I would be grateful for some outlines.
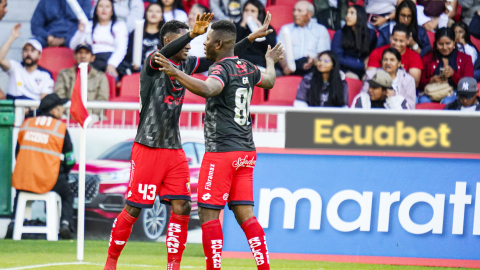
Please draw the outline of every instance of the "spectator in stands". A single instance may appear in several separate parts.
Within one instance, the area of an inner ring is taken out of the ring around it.
[[[473,65],[470,56],[457,50],[455,43],[455,32],[450,28],[440,28],[435,34],[435,39],[433,51],[425,56],[423,59],[424,68],[422,73],[420,89],[422,90],[429,84],[447,83],[455,90],[460,79],[467,76],[469,77],[473,77],[474,73]],[[423,103],[432,102],[432,99],[428,95],[424,95],[418,98],[418,103]],[[456,100],[455,94],[451,96],[446,96],[440,103],[448,104]]]
[[[418,15],[423,18],[426,18],[426,23],[423,19],[418,22],[428,31],[433,31],[440,28],[446,27],[450,27],[454,23],[453,19],[456,14],[457,4],[457,0],[417,0],[417,5],[420,7],[419,12],[422,10],[424,11]]]
[[[332,43],[332,49],[338,56],[342,71],[346,73],[346,77],[357,79],[361,79],[365,75],[366,60],[370,54],[375,48],[377,41],[376,33],[373,29],[369,29],[367,25],[367,15],[365,9],[357,5],[349,7],[346,18],[346,25],[335,33]]]
[[[475,12],[471,21],[468,28],[470,35],[478,39],[480,39],[480,9],[476,12]],[[480,81],[480,58],[477,58],[477,60],[474,64],[474,78],[478,81]]]
[[[370,15],[369,20],[369,27],[378,30],[386,26],[388,26],[387,22],[395,19],[395,12],[396,6],[403,0],[365,0],[365,6],[366,12]]]
[[[461,52],[465,53],[471,57],[472,58],[472,62],[474,65],[478,57],[478,53],[477,49],[473,43],[471,42],[470,35],[468,30],[468,26],[463,22],[456,22],[452,27],[455,33],[455,41],[457,45],[458,50]]]
[[[118,21],[114,9],[113,0],[99,0],[95,7],[93,21],[89,21],[87,26],[80,22],[77,31],[72,39],[69,46],[73,50],[80,44],[86,43],[92,46],[93,52],[95,55],[95,60],[91,65],[95,68],[117,78],[118,79],[125,74],[126,70],[125,65],[121,65],[127,51],[128,43],[128,33],[126,25],[124,21]]]
[[[294,23],[283,25],[277,37],[277,41],[281,42],[286,48],[285,32],[289,32],[292,51],[296,66],[296,70],[294,72],[288,67],[286,59],[280,60],[279,62],[282,69],[279,73],[283,73],[283,75],[298,75],[303,76],[311,70],[309,66],[306,70],[304,66],[308,61],[309,57],[313,59],[320,53],[327,50],[330,50],[330,37],[327,30],[324,26],[317,23],[316,19],[312,18],[314,11],[313,5],[307,1],[300,1],[296,3],[293,12]]]
[[[7,8],[7,1],[9,0],[0,0],[0,21],[1,21],[8,11]]]
[[[324,25],[327,29],[337,30],[341,29],[343,24],[345,24],[345,19],[347,14],[347,10],[349,6],[349,3],[354,3],[358,0],[313,0],[314,7],[316,12],[315,16],[320,24]]]
[[[198,36],[196,38],[190,41],[191,48],[188,53],[189,55],[199,57],[205,57],[205,53],[204,46],[203,44],[206,39],[206,34]],[[210,13],[210,10],[205,6],[201,4],[194,4],[191,8],[188,15],[189,21],[188,23],[190,28],[194,28],[196,18],[197,14]]]
[[[242,8],[248,0],[210,0],[210,7],[211,11],[215,14],[215,19],[220,20],[231,20],[232,22],[237,23],[242,19]],[[266,0],[259,0],[265,7],[267,3]]]
[[[59,233],[62,239],[73,239],[73,205],[74,195],[68,181],[70,171],[75,164],[75,159],[72,142],[68,131],[65,124],[59,121],[65,110],[63,106],[69,99],[61,99],[56,93],[51,93],[43,98],[40,103],[37,116],[33,118],[26,119],[18,135],[18,139],[15,153],[16,163],[12,178],[12,186],[18,191],[24,191],[42,194],[51,191],[56,192],[61,198],[61,210],[60,227]],[[15,213],[19,196],[15,196],[12,216],[12,222],[8,225],[6,238],[11,238],[13,233]],[[46,135],[47,140],[37,140]],[[32,129],[35,131],[28,131]]]
[[[470,77],[465,77],[460,80],[458,85],[457,94],[457,100],[449,104],[447,104],[444,110],[451,110],[472,111],[480,111],[480,99],[478,96],[478,89],[477,82],[474,78]]]
[[[165,22],[163,18],[163,14],[161,6],[157,3],[151,3],[147,8],[145,14],[145,20],[143,32],[142,51],[142,56],[141,63],[143,63],[146,57],[152,52],[158,49],[160,44],[160,30]],[[130,65],[131,65],[131,72],[140,72],[142,66],[137,66],[133,65],[134,32],[129,35],[129,39],[127,53],[124,61]]]
[[[342,78],[339,61],[336,55],[333,51],[323,51],[318,57],[315,62],[315,67],[312,72],[305,75],[298,87],[296,98],[294,105],[296,107],[341,107],[348,106],[348,85]]]
[[[20,32],[21,24],[19,23],[13,27],[11,34],[0,49],[0,66],[9,76],[9,85],[6,98],[11,100],[20,99],[40,100],[45,96],[53,92],[53,88],[54,82],[50,73],[46,70],[38,66],[37,63],[41,56],[42,51],[42,47],[39,41],[35,39],[30,39],[23,45],[22,56],[22,63],[18,62],[15,60],[7,60],[5,57],[14,41],[21,36]]]
[[[411,33],[411,37],[408,42],[408,46],[414,51],[420,54],[421,58],[431,50],[431,46],[428,35],[424,27],[418,25],[417,20],[417,16],[416,7],[415,3],[411,0],[403,0],[397,7],[395,15],[395,20],[390,22],[389,27],[385,27],[380,30],[377,45],[377,47],[381,47],[386,45],[390,43],[390,35],[395,25],[401,23],[405,24]]]
[[[402,61],[401,62],[405,70],[415,78],[416,87],[418,85],[422,74],[423,64],[419,54],[414,51],[408,47],[408,41],[411,37],[411,33],[408,29],[404,24],[396,24],[394,28],[390,37],[390,44],[376,49],[372,52],[369,58],[367,69],[376,69],[380,67],[382,59],[383,51],[389,47],[394,48],[401,54]]]
[[[31,32],[34,37],[39,40],[43,47],[51,47],[68,46],[74,34],[78,24],[78,19],[66,0],[40,0],[31,18]],[[91,4],[90,0],[78,0],[79,3],[86,15],[90,14]]]
[[[161,6],[164,13],[163,15],[165,22],[172,20],[176,19],[175,20],[183,22],[188,23],[188,15],[185,13],[182,1],[180,0],[158,0],[158,2]]]
[[[182,0],[184,8],[184,10],[188,15],[189,13],[193,7],[194,6],[197,4],[201,5],[206,8],[209,9],[209,0]]]
[[[393,90],[401,96],[405,97],[410,109],[415,109],[416,97],[416,92],[415,81],[413,77],[407,72],[403,69],[401,61],[401,56],[399,52],[394,48],[388,48],[383,52],[382,59],[382,67],[377,70],[385,70],[391,76],[392,82],[392,86]],[[375,75],[376,71],[371,69],[367,71],[366,76],[367,79],[364,84],[363,92],[367,93],[369,89],[368,80],[372,78]]]
[[[361,92],[356,96],[352,103],[352,108],[373,109],[375,108],[380,109],[391,109],[396,110],[409,108],[408,104],[404,97],[395,92],[392,88],[392,82],[391,75],[386,72],[382,70],[378,70],[372,79],[368,80],[369,88],[367,93]]]
[[[468,25],[469,25],[474,16],[474,15],[480,8],[480,0],[458,0],[458,5],[462,7],[461,18],[464,23]]]
[[[79,64],[83,62],[91,63],[94,61],[95,57],[92,52],[92,47],[87,44],[81,44],[76,47],[74,57],[77,64],[70,68],[61,70],[58,75],[55,85],[55,92],[59,97],[71,99],[71,97],[76,78],[78,67]],[[95,69],[91,66],[89,66],[88,73],[88,88],[87,101],[109,101],[109,86],[108,81],[104,73]],[[100,118],[101,110],[91,110],[90,112],[93,119],[92,123],[97,122]]]
[[[236,40],[238,42],[263,25],[266,15],[264,6],[257,0],[248,0],[245,4],[243,9],[242,20],[241,22],[236,24],[237,35]],[[273,48],[276,44],[276,34],[274,29],[270,26],[269,27],[273,32],[264,38],[255,40],[252,45],[247,48],[239,57],[247,60],[260,67],[265,68],[266,66],[265,53],[267,50],[269,45]],[[254,29],[250,28],[250,24],[254,24]]]
[[[116,16],[118,21],[124,21],[127,27],[129,34],[135,29],[135,20],[142,20],[144,16],[144,12],[145,8],[144,4],[142,0],[114,0],[114,8]],[[94,0],[94,6],[96,6],[98,0]],[[92,18],[94,15],[92,12]]]

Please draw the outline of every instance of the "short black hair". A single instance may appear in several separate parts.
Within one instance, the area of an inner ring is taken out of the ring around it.
[[[160,42],[163,48],[164,44],[164,38],[166,34],[173,33],[178,34],[180,33],[180,29],[189,29],[189,26],[186,24],[182,22],[176,20],[172,20],[164,24],[160,31]]]
[[[404,32],[406,34],[406,38],[409,39],[411,35],[411,32],[405,24],[401,23],[397,23],[394,27],[392,31],[392,35],[396,32]]]
[[[228,20],[222,20],[220,21],[215,22],[211,25],[211,29],[215,31],[216,33],[225,34],[231,36],[235,41],[236,37],[236,28],[235,24]]]

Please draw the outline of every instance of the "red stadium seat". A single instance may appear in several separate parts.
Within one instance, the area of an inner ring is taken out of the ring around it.
[[[143,2],[144,4],[144,9],[146,12],[146,10],[150,4],[150,2],[145,1]]]
[[[285,76],[281,77],[277,77],[274,88],[270,90],[269,95],[269,100],[261,104],[263,105],[267,105],[288,106],[292,106],[296,98],[297,89],[300,82],[301,82],[302,78],[301,76]]]
[[[472,36],[471,35],[471,40],[473,44],[474,44],[477,49],[477,51],[480,47],[480,40]]]
[[[63,47],[49,47],[43,49],[41,57],[38,62],[38,65],[46,69],[51,72],[54,80],[56,80],[58,74],[61,69],[70,68],[76,64],[76,62],[74,59],[74,53],[71,49]]]
[[[454,19],[455,22],[459,22],[461,20],[461,16],[462,8],[460,5],[457,5],[456,13],[453,19]]]
[[[357,0],[356,3],[349,2],[350,7],[351,6],[354,5],[358,5],[364,7],[364,0]]]
[[[333,41],[334,36],[336,32],[336,31],[331,29],[327,29],[330,36],[331,41]]]
[[[435,38],[435,33],[430,31],[427,31],[427,33],[430,43],[430,44],[433,49]],[[472,41],[473,43],[473,40]]]
[[[348,103],[349,107],[351,106],[354,99],[356,95],[358,95],[363,87],[363,82],[360,80],[358,80],[350,78],[345,78],[346,83],[347,81],[348,87]]]
[[[446,105],[447,104],[437,103],[419,103],[421,104],[416,104],[415,109],[424,110],[443,110]]]
[[[270,6],[266,8],[266,11],[269,11],[272,15],[272,19],[270,25],[274,28],[277,33],[279,33],[280,29],[283,25],[288,24],[293,22],[293,18],[292,11],[293,10],[292,5],[273,5],[275,6]]]
[[[111,100],[113,98],[117,97],[116,85],[116,81],[114,77],[106,73],[105,73],[107,80],[109,84],[109,100]]]
[[[135,73],[133,74],[124,76],[121,81],[120,96],[121,97],[139,97],[140,77],[140,73]]]

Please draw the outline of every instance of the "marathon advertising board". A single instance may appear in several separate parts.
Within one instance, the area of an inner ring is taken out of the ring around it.
[[[462,267],[480,267],[480,176],[478,172],[480,159],[447,158],[419,157],[369,155],[365,152],[355,156],[348,155],[316,154],[305,154],[303,150],[298,151],[278,149],[278,153],[259,153],[254,171],[254,212],[265,231],[270,258],[289,258],[353,262]],[[239,253],[251,257],[249,246],[231,211],[225,211],[224,226],[224,251],[237,258]]]
[[[438,115],[397,113],[366,113],[353,110],[338,113],[330,111],[326,112],[286,112],[286,148],[315,149],[364,150],[399,151],[416,152],[470,153],[480,153],[480,145],[478,141],[480,137],[480,117],[442,114]]]

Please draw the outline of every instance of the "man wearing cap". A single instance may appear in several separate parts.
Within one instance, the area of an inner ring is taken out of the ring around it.
[[[409,109],[408,105],[404,97],[396,93],[392,86],[392,80],[390,74],[389,74],[383,70],[378,70],[371,80],[368,80],[369,85],[369,89],[367,93],[362,92],[355,97],[352,104],[352,108],[368,109],[374,109],[372,108],[381,109]]]
[[[38,66],[37,62],[41,58],[42,46],[36,39],[30,39],[24,44],[22,52],[22,63],[18,62],[19,61],[4,59],[14,41],[21,35],[20,30],[22,24],[18,23],[13,28],[10,36],[0,49],[0,67],[9,74],[9,84],[7,92],[7,99],[21,99],[40,100],[48,94],[52,93],[54,82],[49,71]]]
[[[78,66],[81,62],[91,63],[95,60],[95,56],[92,52],[92,47],[85,43],[83,44],[79,44],[76,48],[74,57],[77,64],[69,69],[62,69],[59,73],[55,84],[55,88],[54,92],[58,94],[61,98],[71,98],[72,93],[76,78]],[[105,74],[89,65],[88,70],[88,90],[87,101],[109,101],[109,86],[107,78]],[[95,115],[99,117],[102,110],[89,110],[91,116]]]
[[[72,239],[72,231],[71,227],[73,218],[73,194],[68,183],[68,175],[75,162],[72,143],[65,124],[59,120],[65,110],[63,106],[69,100],[65,98],[60,98],[57,94],[53,93],[44,97],[41,101],[36,117],[26,119],[20,128],[16,150],[16,163],[12,177],[12,185],[17,191],[24,191],[42,194],[51,191],[58,193],[62,201],[62,208],[60,230],[60,236],[64,239]],[[7,237],[11,237],[13,232],[13,220],[8,227],[7,233]],[[14,221],[18,195],[14,201],[14,207],[12,217]]]
[[[444,110],[451,110],[472,111],[480,111],[480,99],[478,96],[478,89],[477,82],[474,78],[470,77],[465,77],[459,80],[457,87],[457,100],[451,103],[447,104]]]

